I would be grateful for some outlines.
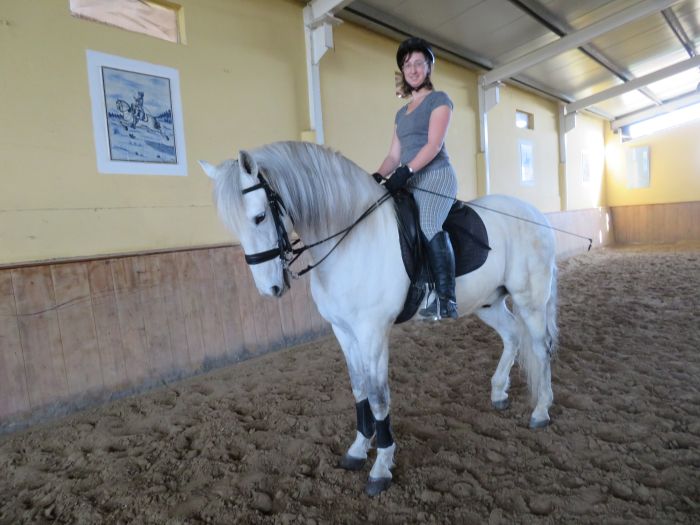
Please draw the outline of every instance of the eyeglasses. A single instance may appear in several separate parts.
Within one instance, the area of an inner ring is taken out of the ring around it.
[[[417,61],[410,63],[411,62],[406,62],[402,67],[402,71],[404,71],[412,69],[418,70],[423,68],[428,62],[423,60],[419,60],[421,61]]]

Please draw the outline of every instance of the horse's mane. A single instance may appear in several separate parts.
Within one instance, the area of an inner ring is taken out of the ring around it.
[[[365,171],[344,156],[328,148],[311,143],[287,141],[269,144],[250,151],[260,170],[271,186],[279,195],[299,234],[318,239],[329,236],[350,225],[374,202],[384,193]],[[222,166],[227,172],[217,179],[215,191],[222,219],[230,224],[240,224],[245,218],[242,214],[243,206],[238,161],[226,161]]]

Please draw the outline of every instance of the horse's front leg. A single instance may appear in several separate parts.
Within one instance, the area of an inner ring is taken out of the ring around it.
[[[388,367],[389,351],[388,346],[389,326],[382,329],[378,327],[369,327],[365,330],[358,330],[358,338],[365,377],[365,381],[368,386],[368,398],[370,407],[375,420],[377,455],[375,462],[371,470],[366,490],[367,494],[374,496],[389,488],[392,478],[391,470],[394,466],[394,457],[396,446],[393,438],[390,420],[390,391],[388,381]]]
[[[357,430],[355,440],[341,460],[338,466],[350,470],[360,470],[366,462],[367,453],[372,446],[372,440],[376,439],[377,457],[371,470],[366,490],[368,494],[373,496],[387,489],[391,483],[395,445],[391,429],[389,413],[390,409],[390,393],[388,383],[388,328],[380,332],[374,327],[368,330],[355,329],[351,332],[334,325],[333,329],[345,356],[356,403],[356,416]]]
[[[363,371],[361,356],[357,349],[357,341],[354,334],[336,325],[332,325],[333,330],[344,354],[350,378],[353,395],[356,403],[356,435],[354,441],[340,461],[339,466],[344,469],[356,471],[362,469],[367,459],[367,454],[372,445],[372,441],[375,434],[375,422],[368,399],[368,388]]]

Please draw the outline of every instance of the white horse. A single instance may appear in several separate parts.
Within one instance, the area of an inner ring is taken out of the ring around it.
[[[389,200],[354,226],[340,243],[339,236],[311,248],[311,260],[322,263],[311,272],[311,293],[321,315],[330,323],[345,356],[356,406],[357,434],[339,466],[358,471],[367,459],[368,452],[376,443],[377,453],[365,491],[372,496],[390,487],[395,448],[389,420],[390,394],[388,382],[389,334],[397,315],[401,312],[410,282],[402,261],[395,209]],[[365,172],[340,154],[312,143],[282,142],[240,152],[238,160],[227,160],[216,166],[200,161],[205,173],[214,180],[214,197],[222,222],[239,237],[258,289],[262,295],[280,297],[288,287],[288,235],[294,230],[307,246],[331,236],[350,225],[387,192]],[[556,272],[554,237],[544,216],[529,204],[507,196],[488,196],[472,201],[486,227],[491,250],[485,263],[475,271],[457,278],[457,300],[461,315],[473,313],[498,332],[503,341],[503,352],[491,383],[491,403],[500,411],[508,406],[509,373],[516,357],[525,369],[534,409],[529,424],[533,429],[549,424],[548,409],[553,401],[550,362],[556,343]],[[506,303],[507,295],[512,296],[513,312]]]
[[[148,131],[159,134],[167,140],[170,140],[159,120],[149,113],[142,110],[139,112],[135,106],[119,98],[116,103],[116,107],[120,114],[120,122],[126,129],[140,127],[145,127]]]

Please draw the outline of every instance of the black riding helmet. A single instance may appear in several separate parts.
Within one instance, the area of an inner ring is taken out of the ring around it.
[[[417,51],[423,54],[432,67],[435,61],[435,56],[429,44],[421,38],[417,37],[412,37],[403,41],[398,48],[396,58],[398,67],[401,70],[406,57],[412,53]]]

